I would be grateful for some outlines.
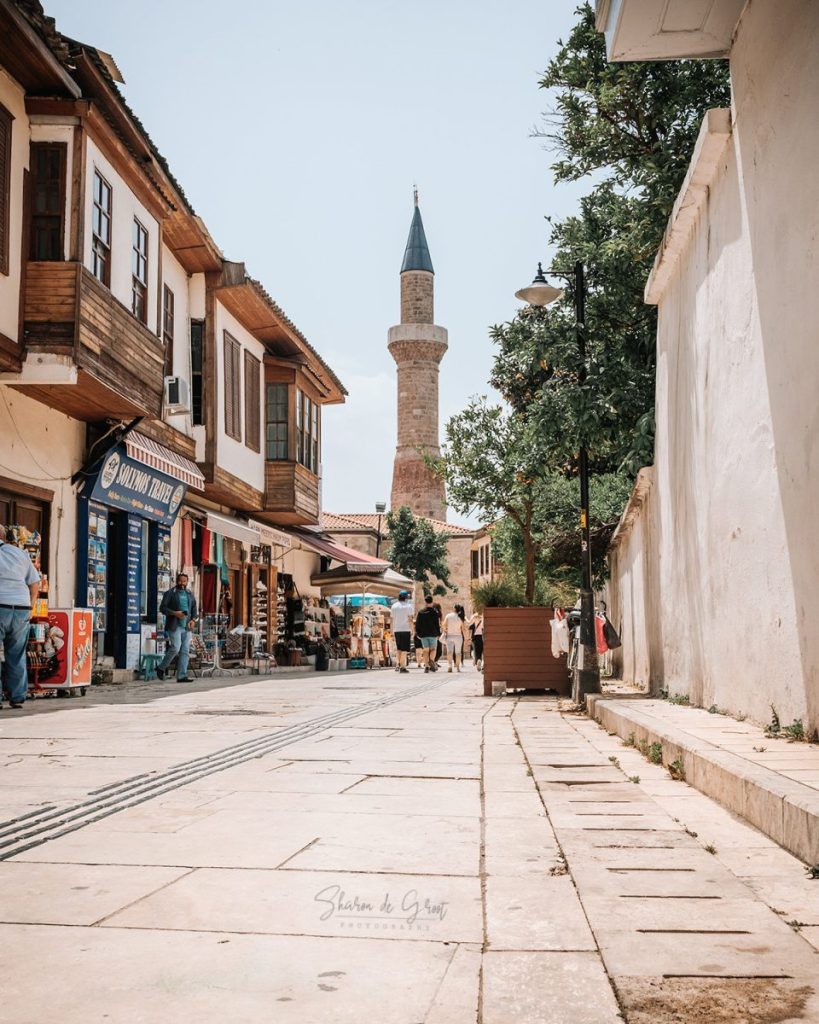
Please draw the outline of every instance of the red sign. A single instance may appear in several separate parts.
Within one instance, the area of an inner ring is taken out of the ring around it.
[[[89,686],[91,682],[92,658],[93,614],[92,609],[72,609],[70,610],[52,610],[48,616],[48,624],[43,652],[48,659],[48,670],[41,670],[40,685],[48,687],[67,688],[73,686]]]
[[[71,672],[69,684],[76,686],[86,686],[91,685],[92,665],[93,629],[93,611],[89,609],[72,609],[71,650],[70,654]]]

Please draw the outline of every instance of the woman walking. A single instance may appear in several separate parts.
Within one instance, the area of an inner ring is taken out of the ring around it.
[[[475,611],[472,617],[470,627],[472,633],[473,643],[473,656],[475,667],[478,671],[481,671],[483,658],[483,615]]]
[[[461,672],[461,666],[464,643],[467,638],[467,628],[465,622],[465,614],[462,605],[455,605],[454,610],[446,615],[443,622],[443,637],[446,643],[448,662],[448,672],[453,672],[453,661],[457,671]]]

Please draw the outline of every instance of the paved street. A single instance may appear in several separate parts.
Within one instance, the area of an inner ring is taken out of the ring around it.
[[[538,697],[490,699],[479,696],[479,677],[469,669],[459,676],[382,671],[244,681],[193,690],[156,685],[142,702],[41,702],[35,714],[0,713],[0,934],[5,959],[0,1019],[5,1024],[158,1022],[275,1022],[279,1024],[371,1020],[383,1024],[487,1024],[742,1021],[819,1021],[819,883],[773,842],[585,718],[559,712],[556,699]]]

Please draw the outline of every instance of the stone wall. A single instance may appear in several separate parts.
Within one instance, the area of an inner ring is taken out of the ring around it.
[[[434,324],[434,275],[426,271],[406,271],[401,274],[400,286],[401,290],[401,324],[417,323],[428,324]]]

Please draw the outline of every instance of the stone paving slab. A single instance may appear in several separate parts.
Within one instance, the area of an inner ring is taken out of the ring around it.
[[[622,1024],[619,1009],[597,954],[580,952],[489,952],[484,957],[484,977],[483,1024],[566,1024],[571,1021],[586,1024]]]
[[[0,943],[5,950],[12,946],[21,963],[43,967],[52,980],[59,971],[59,983],[44,984],[35,971],[5,971],[0,1009],[0,1024],[40,1024],[53,1020],[65,1024],[132,1024],[136,1021],[176,1021],[185,1024],[223,1024],[227,1021],[285,1024],[359,1024],[365,1012],[383,1024],[414,1024],[423,1021],[438,997],[457,946],[431,942],[396,942],[378,939],[223,934],[163,931],[0,926]],[[450,1009],[443,1003],[436,1012],[446,1014]]]
[[[261,871],[239,871],[203,869],[186,874],[181,880],[106,919],[105,926],[173,930],[294,935],[375,937],[389,940],[481,943],[483,928],[479,878],[447,877],[421,878],[409,875],[352,872],[340,873],[297,870]]]

